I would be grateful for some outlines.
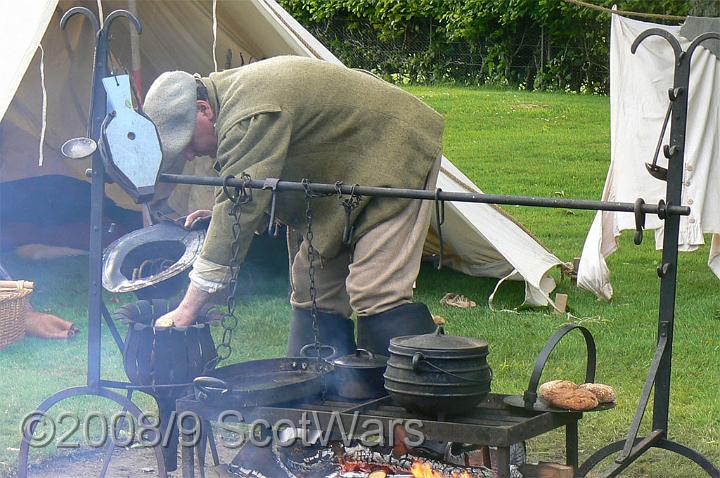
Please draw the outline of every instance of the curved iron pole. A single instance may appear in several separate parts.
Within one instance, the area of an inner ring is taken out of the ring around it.
[[[665,439],[658,439],[652,446],[658,448],[667,450],[678,454],[685,457],[699,465],[708,475],[714,478],[720,477],[720,470],[715,465],[702,455],[690,448],[676,442]],[[586,477],[587,473],[605,459],[614,453],[621,451],[625,445],[625,440],[619,440],[603,447],[592,455],[580,466],[575,475],[576,478],[582,478]],[[640,444],[645,438],[641,437],[637,437],[634,442],[633,446]]]
[[[63,400],[74,397],[81,396],[95,396],[105,398],[113,401],[126,408],[136,419],[147,425],[151,425],[144,415],[142,411],[131,401],[119,394],[101,387],[82,386],[66,389],[56,393],[41,403],[33,412],[42,416],[53,406]],[[29,423],[29,430],[23,429],[22,432],[23,437],[20,447],[18,469],[18,478],[27,478],[29,450],[33,433],[39,421],[34,421]],[[161,445],[161,441],[153,447],[158,464],[158,475],[163,478],[167,478],[167,472],[165,468]]]
[[[599,476],[606,478],[617,476],[650,448],[661,448],[683,455],[698,464],[712,477],[720,478],[720,471],[707,459],[696,451],[667,439],[671,382],[672,351],[675,314],[678,254],[678,241],[680,229],[679,216],[671,215],[666,218],[663,242],[662,263],[658,268],[658,274],[661,279],[657,338],[655,355],[643,388],[643,392],[626,439],[604,447],[590,457],[580,468],[577,476],[584,476],[603,459],[616,451],[621,451],[613,464]],[[679,41],[670,33],[662,29],[654,28],[642,32],[632,44],[631,51],[634,55],[639,45],[650,36],[662,36],[673,49],[675,59],[673,85],[671,99],[673,103],[670,143],[667,147],[668,164],[666,194],[667,209],[680,204],[682,196],[685,145],[689,94],[690,64],[693,53],[699,44],[708,39],[720,39],[720,35],[713,33],[704,34],[695,38],[686,52],[682,51]],[[641,439],[637,436],[653,388],[654,396],[651,435]]]
[[[89,261],[88,332],[88,355],[87,386],[67,389],[54,394],[41,403],[36,412],[44,413],[57,403],[71,397],[86,395],[103,397],[122,405],[140,421],[143,413],[131,400],[105,388],[105,381],[101,381],[101,315],[108,312],[102,300],[101,276],[102,270],[102,224],[105,172],[99,150],[92,155],[91,184],[90,240]],[[108,62],[108,44],[110,28],[116,19],[122,17],[126,18],[131,22],[138,33],[142,33],[142,24],[132,13],[125,10],[117,10],[110,13],[101,29],[97,16],[86,7],[72,7],[62,17],[59,24],[63,30],[71,18],[79,14],[89,19],[95,32],[95,46],[91,89],[92,94],[87,131],[87,136],[98,142],[101,132],[101,125],[106,114],[106,96],[101,80],[109,75]],[[30,426],[29,435],[24,431],[20,448],[18,470],[20,478],[27,477],[27,470],[30,439],[37,422]],[[167,472],[160,442],[154,449],[158,466],[158,473],[161,478],[167,478]],[[115,329],[113,336],[119,345],[123,342],[117,335]],[[104,476],[109,460],[107,459],[100,476]]]
[[[142,25],[138,18],[132,13],[129,11],[120,9],[112,12],[105,18],[103,29],[105,31],[106,35],[109,34],[112,24],[117,18],[122,17],[127,18],[134,27],[139,35],[142,33],[143,29]]]
[[[699,45],[707,40],[711,39],[720,40],[720,34],[713,32],[709,32],[700,35],[693,40],[688,48],[686,55],[688,56],[688,61],[690,60],[694,52]]]
[[[92,11],[85,7],[77,6],[79,7],[74,7],[65,12],[61,19],[60,24],[61,29],[65,29],[69,19],[77,14],[81,14],[87,18],[91,23],[96,34],[100,29],[99,21],[97,17]]]
[[[649,37],[654,36],[659,36],[665,39],[671,46],[675,55],[676,65],[684,55],[684,53],[679,42],[672,34],[665,30],[658,28],[651,28],[640,33],[631,46],[631,53],[635,54],[640,44]]]

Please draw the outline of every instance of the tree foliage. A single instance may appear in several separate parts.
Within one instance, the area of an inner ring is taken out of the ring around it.
[[[335,54],[351,66],[365,68],[400,81],[424,82],[443,81],[471,83],[493,83],[519,85],[527,88],[558,89],[577,91],[607,91],[609,14],[590,9],[560,0],[281,0],[282,5],[302,23],[329,45]],[[620,10],[677,15],[687,15],[691,5],[685,0],[593,0],[594,4],[610,8],[615,3]],[[383,46],[399,42],[407,43],[413,39],[426,39],[421,51],[396,54]],[[351,33],[361,31],[372,31],[372,42],[351,40]],[[461,51],[463,56],[462,61],[457,60]]]

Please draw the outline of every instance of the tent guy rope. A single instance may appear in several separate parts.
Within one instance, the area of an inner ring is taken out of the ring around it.
[[[44,159],[44,148],[47,125],[47,90],[45,80],[44,49],[41,43],[38,47],[40,54],[39,66],[42,94],[42,105],[41,128],[39,143],[39,160],[38,165],[43,167]]]

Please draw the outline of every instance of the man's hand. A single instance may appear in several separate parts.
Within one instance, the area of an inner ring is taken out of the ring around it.
[[[186,216],[184,226],[186,229],[190,229],[193,223],[197,220],[201,218],[207,217],[212,215],[212,210],[197,210]]]
[[[158,318],[155,323],[156,327],[191,326],[197,319],[198,314],[203,306],[208,300],[211,294],[203,291],[191,283],[183,299],[177,308]]]
[[[175,326],[188,326],[193,324],[196,319],[193,315],[182,310],[178,307],[162,316],[155,321],[155,327],[159,329],[162,328],[167,328]]]

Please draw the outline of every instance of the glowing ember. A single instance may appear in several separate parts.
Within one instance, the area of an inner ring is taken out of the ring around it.
[[[417,461],[412,464],[411,468],[411,472],[415,478],[442,478],[442,475],[438,472],[433,470],[430,464],[426,462],[421,461]]]
[[[381,448],[369,448],[358,444],[354,446],[337,446],[333,453],[326,453],[303,463],[304,467],[298,467],[296,463],[289,461],[286,456],[280,460],[298,476],[324,476],[328,478],[391,478],[395,477],[446,478],[493,478],[493,471],[486,467],[454,464],[430,457],[420,457],[416,455],[406,454],[399,456],[393,455],[394,449],[389,447]],[[329,461],[336,463],[335,472],[329,474],[325,471],[330,467]],[[318,466],[322,464],[328,465],[318,472]],[[302,473],[295,472],[303,469]],[[310,464],[316,462],[314,466]]]

